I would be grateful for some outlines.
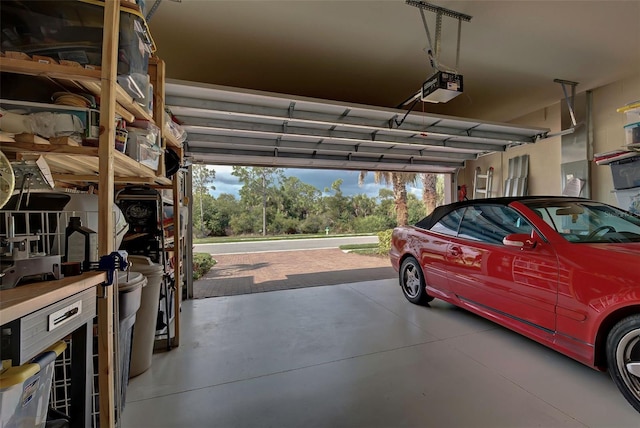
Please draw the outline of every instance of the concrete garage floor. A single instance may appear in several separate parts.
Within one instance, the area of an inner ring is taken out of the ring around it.
[[[156,427],[590,427],[639,427],[640,416],[621,396],[606,373],[597,372],[492,323],[437,300],[428,307],[415,306],[405,301],[395,279],[277,291],[188,301],[183,304],[181,347],[168,352],[154,355],[151,369],[130,381],[122,424],[123,428]]]

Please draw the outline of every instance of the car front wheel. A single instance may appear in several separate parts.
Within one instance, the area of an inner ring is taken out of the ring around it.
[[[433,300],[433,297],[428,295],[425,288],[425,282],[423,272],[416,259],[412,257],[407,257],[402,264],[399,273],[399,282],[405,296],[409,301],[415,304],[425,304]]]
[[[640,412],[640,315],[633,315],[622,320],[616,324],[610,332],[607,339],[607,353],[608,369],[613,380],[626,399],[636,410]]]

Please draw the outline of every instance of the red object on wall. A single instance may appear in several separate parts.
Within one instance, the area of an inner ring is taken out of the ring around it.
[[[468,200],[467,195],[467,189],[466,185],[461,185],[459,186],[458,187],[458,201]]]

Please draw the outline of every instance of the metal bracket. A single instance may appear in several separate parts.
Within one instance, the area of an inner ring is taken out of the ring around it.
[[[422,1],[410,0],[406,0],[406,4],[419,8],[423,24],[427,37],[429,45],[428,55],[431,66],[436,70],[440,70],[438,61],[441,48],[442,17],[447,16],[458,20],[457,42],[456,63],[456,70],[459,65],[460,44],[461,34],[461,27],[462,21],[470,21],[472,16],[461,13]],[[435,47],[432,41],[431,36],[424,12],[424,10],[430,11],[436,13]]]
[[[151,19],[151,18],[155,13],[160,5],[161,1],[163,0],[156,0],[145,17],[145,19],[148,23]],[[175,2],[181,3],[182,0],[171,0]]]
[[[574,107],[575,89],[578,84],[578,82],[569,81],[560,79],[554,79],[554,83],[559,83],[561,84],[565,99],[568,107],[571,120],[573,127],[577,127],[577,124],[574,111]],[[566,85],[569,85],[571,88],[571,97],[568,96]]]

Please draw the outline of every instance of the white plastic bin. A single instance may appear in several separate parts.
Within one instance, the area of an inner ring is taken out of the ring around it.
[[[66,348],[66,343],[61,341],[52,346],[28,362],[20,366],[12,367],[9,360],[3,361],[0,376],[0,426],[4,428],[38,428],[45,427],[55,360]]]

